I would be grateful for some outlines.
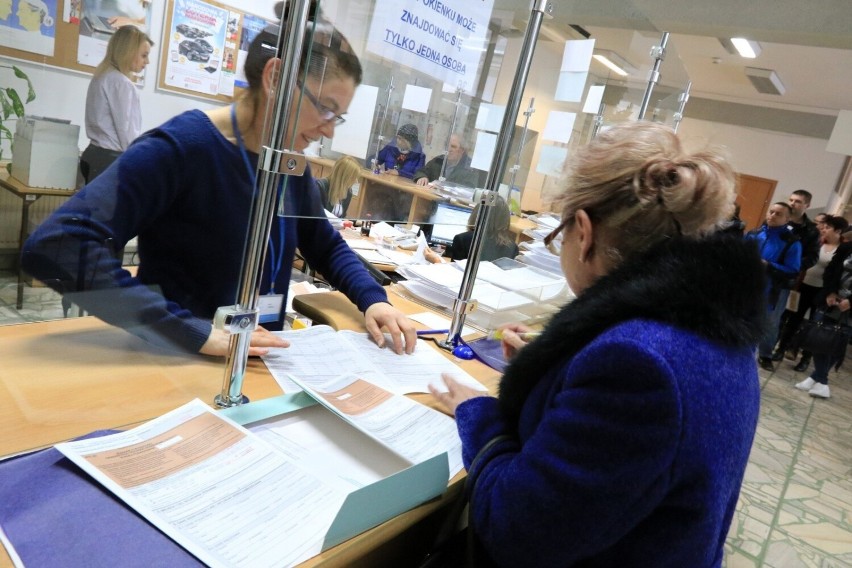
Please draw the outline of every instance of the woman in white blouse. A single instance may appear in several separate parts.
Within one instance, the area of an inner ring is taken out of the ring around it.
[[[141,109],[138,92],[134,83],[136,74],[141,73],[149,62],[149,54],[154,42],[135,26],[127,25],[119,28],[112,36],[108,44],[105,57],[97,67],[87,92],[85,115],[86,132],[91,144],[83,151],[81,168],[87,183],[104,171],[129,145],[141,132]]]

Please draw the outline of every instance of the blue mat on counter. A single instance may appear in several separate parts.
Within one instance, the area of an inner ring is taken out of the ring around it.
[[[205,565],[149,523],[54,448],[0,461],[0,525],[26,568],[54,567],[58,566],[96,568],[167,566],[171,568],[200,567]],[[100,437],[114,432],[98,431],[83,438]]]
[[[502,342],[499,340],[484,338],[473,340],[474,341],[465,342],[473,351],[476,357],[481,361],[490,367],[502,373],[509,363],[504,359],[502,349]]]

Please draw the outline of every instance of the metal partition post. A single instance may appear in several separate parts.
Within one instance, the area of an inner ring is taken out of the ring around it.
[[[382,143],[384,139],[383,132],[385,122],[387,115],[392,92],[394,89],[394,76],[391,75],[389,84],[387,88],[388,90],[386,102],[379,122],[375,153],[372,162],[372,169],[374,173],[378,173],[378,155],[382,148]]]
[[[606,109],[606,105],[602,100],[598,111],[594,118],[593,127],[591,135],[592,139],[596,138],[603,123],[603,119],[604,113]]]
[[[511,197],[515,182],[517,173],[520,167],[521,157],[528,133],[528,124],[531,116],[535,111],[534,107],[535,97],[531,97],[528,109],[523,113],[525,116],[524,124],[516,158],[511,170],[511,175],[509,187],[509,197]]]
[[[665,57],[666,49],[669,36],[669,32],[664,32],[661,39],[660,45],[653,48],[651,54],[655,60],[653,69],[649,72],[649,81],[639,111],[638,120],[643,120],[645,116],[655,85],[659,82],[660,74],[659,70]]]
[[[485,187],[488,191],[483,199],[494,200],[488,192],[496,193],[503,175],[510,151],[511,140],[532,61],[535,46],[545,14],[553,15],[553,1],[534,0],[521,51],[518,66],[509,95],[509,100],[498,137],[494,157],[486,181]],[[480,207],[480,213],[477,218],[469,257],[467,261],[458,297],[453,305],[453,317],[447,338],[438,342],[444,349],[453,347],[463,328],[465,317],[472,307],[469,302],[478,269],[481,244],[484,230],[491,213],[491,206]]]
[[[444,158],[439,176],[439,181],[445,181],[445,174],[447,163],[447,153],[450,141],[455,129],[460,102],[462,91],[459,87],[456,92],[456,100],[454,104],[454,110],[450,129],[445,147],[445,151]]]
[[[686,88],[680,95],[678,100],[679,102],[678,108],[673,118],[673,128],[676,133],[683,118],[683,114],[685,109],[685,106],[689,99],[692,83],[692,81],[688,81]]]
[[[276,53],[281,59],[276,96],[269,100],[266,111],[271,120],[264,128],[263,144],[259,158],[257,184],[251,210],[249,230],[246,239],[236,305],[222,308],[217,312],[216,323],[231,332],[225,375],[221,392],[215,398],[215,403],[222,408],[241,404],[245,399],[242,393],[242,385],[247,364],[251,333],[256,324],[258,286],[276,206],[277,191],[282,173],[301,176],[305,168],[304,155],[279,149],[284,147],[290,114],[295,98],[294,94],[301,57],[310,0],[294,0],[290,5],[286,26],[279,35]]]

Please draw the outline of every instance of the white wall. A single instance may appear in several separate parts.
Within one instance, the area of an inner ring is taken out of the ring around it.
[[[685,118],[681,124],[679,132],[690,145],[715,144],[727,147],[735,170],[740,173],[778,180],[774,200],[786,200],[790,193],[798,189],[805,189],[813,193],[812,209],[822,209],[827,205],[844,166],[845,156],[825,151],[827,140],[794,135]]]

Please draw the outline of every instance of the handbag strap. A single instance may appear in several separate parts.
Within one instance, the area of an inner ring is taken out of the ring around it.
[[[463,512],[476,486],[476,482],[471,483],[470,476],[466,476],[462,493],[453,504],[450,512],[444,521],[432,547],[427,555],[427,558],[440,549],[453,535]],[[500,434],[488,441],[479,451],[472,462],[469,470],[473,470],[482,457],[487,454],[488,450],[498,443],[513,439],[510,435],[504,434]],[[469,511],[468,520],[468,526],[470,527],[471,516]]]

